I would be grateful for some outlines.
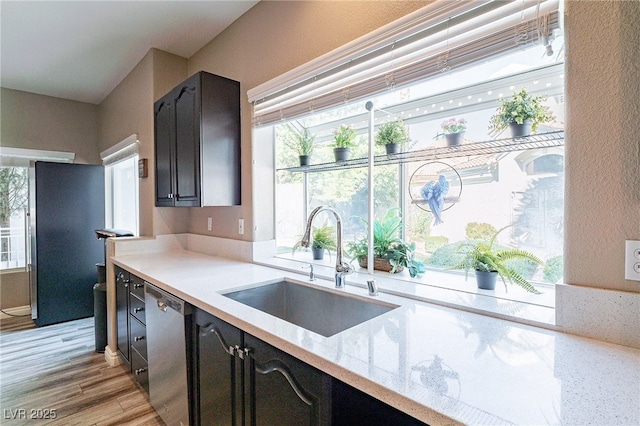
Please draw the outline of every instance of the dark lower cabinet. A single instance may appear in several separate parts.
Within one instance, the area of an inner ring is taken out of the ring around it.
[[[194,393],[194,406],[196,425],[254,425],[258,426],[319,425],[330,425],[331,380],[329,376],[252,336],[198,309],[195,314],[195,366],[193,370],[196,389]]]
[[[114,266],[116,282],[116,309],[118,354],[141,387],[148,393],[148,374],[145,309],[144,304],[144,281],[140,278],[120,267]]]
[[[245,334],[245,346],[249,352],[244,361],[248,377],[245,387],[248,400],[246,405],[251,425],[264,426],[276,425],[286,426],[309,425],[331,425],[331,377],[291,356],[250,335]]]
[[[369,395],[338,380],[334,380],[332,391],[332,399],[333,403],[332,426],[352,426],[356,425],[379,426],[417,426],[426,424],[410,416]]]
[[[193,329],[194,348],[192,375],[194,386],[192,405],[194,424],[199,425],[243,426],[360,425],[374,426],[378,425],[409,426],[424,424],[410,416],[348,385],[247,333],[197,308],[194,314],[195,325]]]
[[[116,299],[117,333],[118,352],[121,358],[126,364],[130,365],[129,341],[129,295],[130,273],[115,265],[116,289]]]

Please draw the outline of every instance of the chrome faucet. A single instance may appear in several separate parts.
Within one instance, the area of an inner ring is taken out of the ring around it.
[[[307,223],[305,232],[300,243],[302,247],[309,247],[311,236],[311,228],[313,220],[318,213],[325,210],[332,212],[336,220],[337,242],[336,255],[335,284],[336,288],[343,288],[345,285],[345,276],[354,272],[353,268],[347,263],[343,261],[342,236],[342,221],[340,215],[333,207],[327,206],[319,206],[310,213]]]

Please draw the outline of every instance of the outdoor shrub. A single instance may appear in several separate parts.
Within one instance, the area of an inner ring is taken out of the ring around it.
[[[543,272],[544,282],[555,283],[562,278],[563,274],[563,256],[559,255],[551,258],[547,260],[544,268]]]
[[[465,228],[466,233],[466,237],[471,240],[482,240],[487,241],[498,231],[495,227],[487,223],[469,222]]]
[[[443,236],[429,236],[425,238],[425,250],[430,253],[433,252],[439,248],[443,246],[449,242],[448,238]]]

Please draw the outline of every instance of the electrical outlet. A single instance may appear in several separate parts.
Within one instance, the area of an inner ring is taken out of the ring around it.
[[[625,279],[629,280],[633,280],[640,281],[640,241],[626,240],[625,259]]]
[[[244,219],[239,219],[238,222],[238,233],[241,235],[245,234],[244,233]]]
[[[212,219],[213,218],[209,217],[207,219],[207,227],[208,231],[212,231]]]

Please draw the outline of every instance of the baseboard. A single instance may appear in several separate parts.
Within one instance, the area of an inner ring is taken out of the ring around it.
[[[31,316],[31,308],[28,304],[23,306],[16,307],[10,308],[4,308],[0,314],[0,319],[5,319],[14,317],[19,316]]]

